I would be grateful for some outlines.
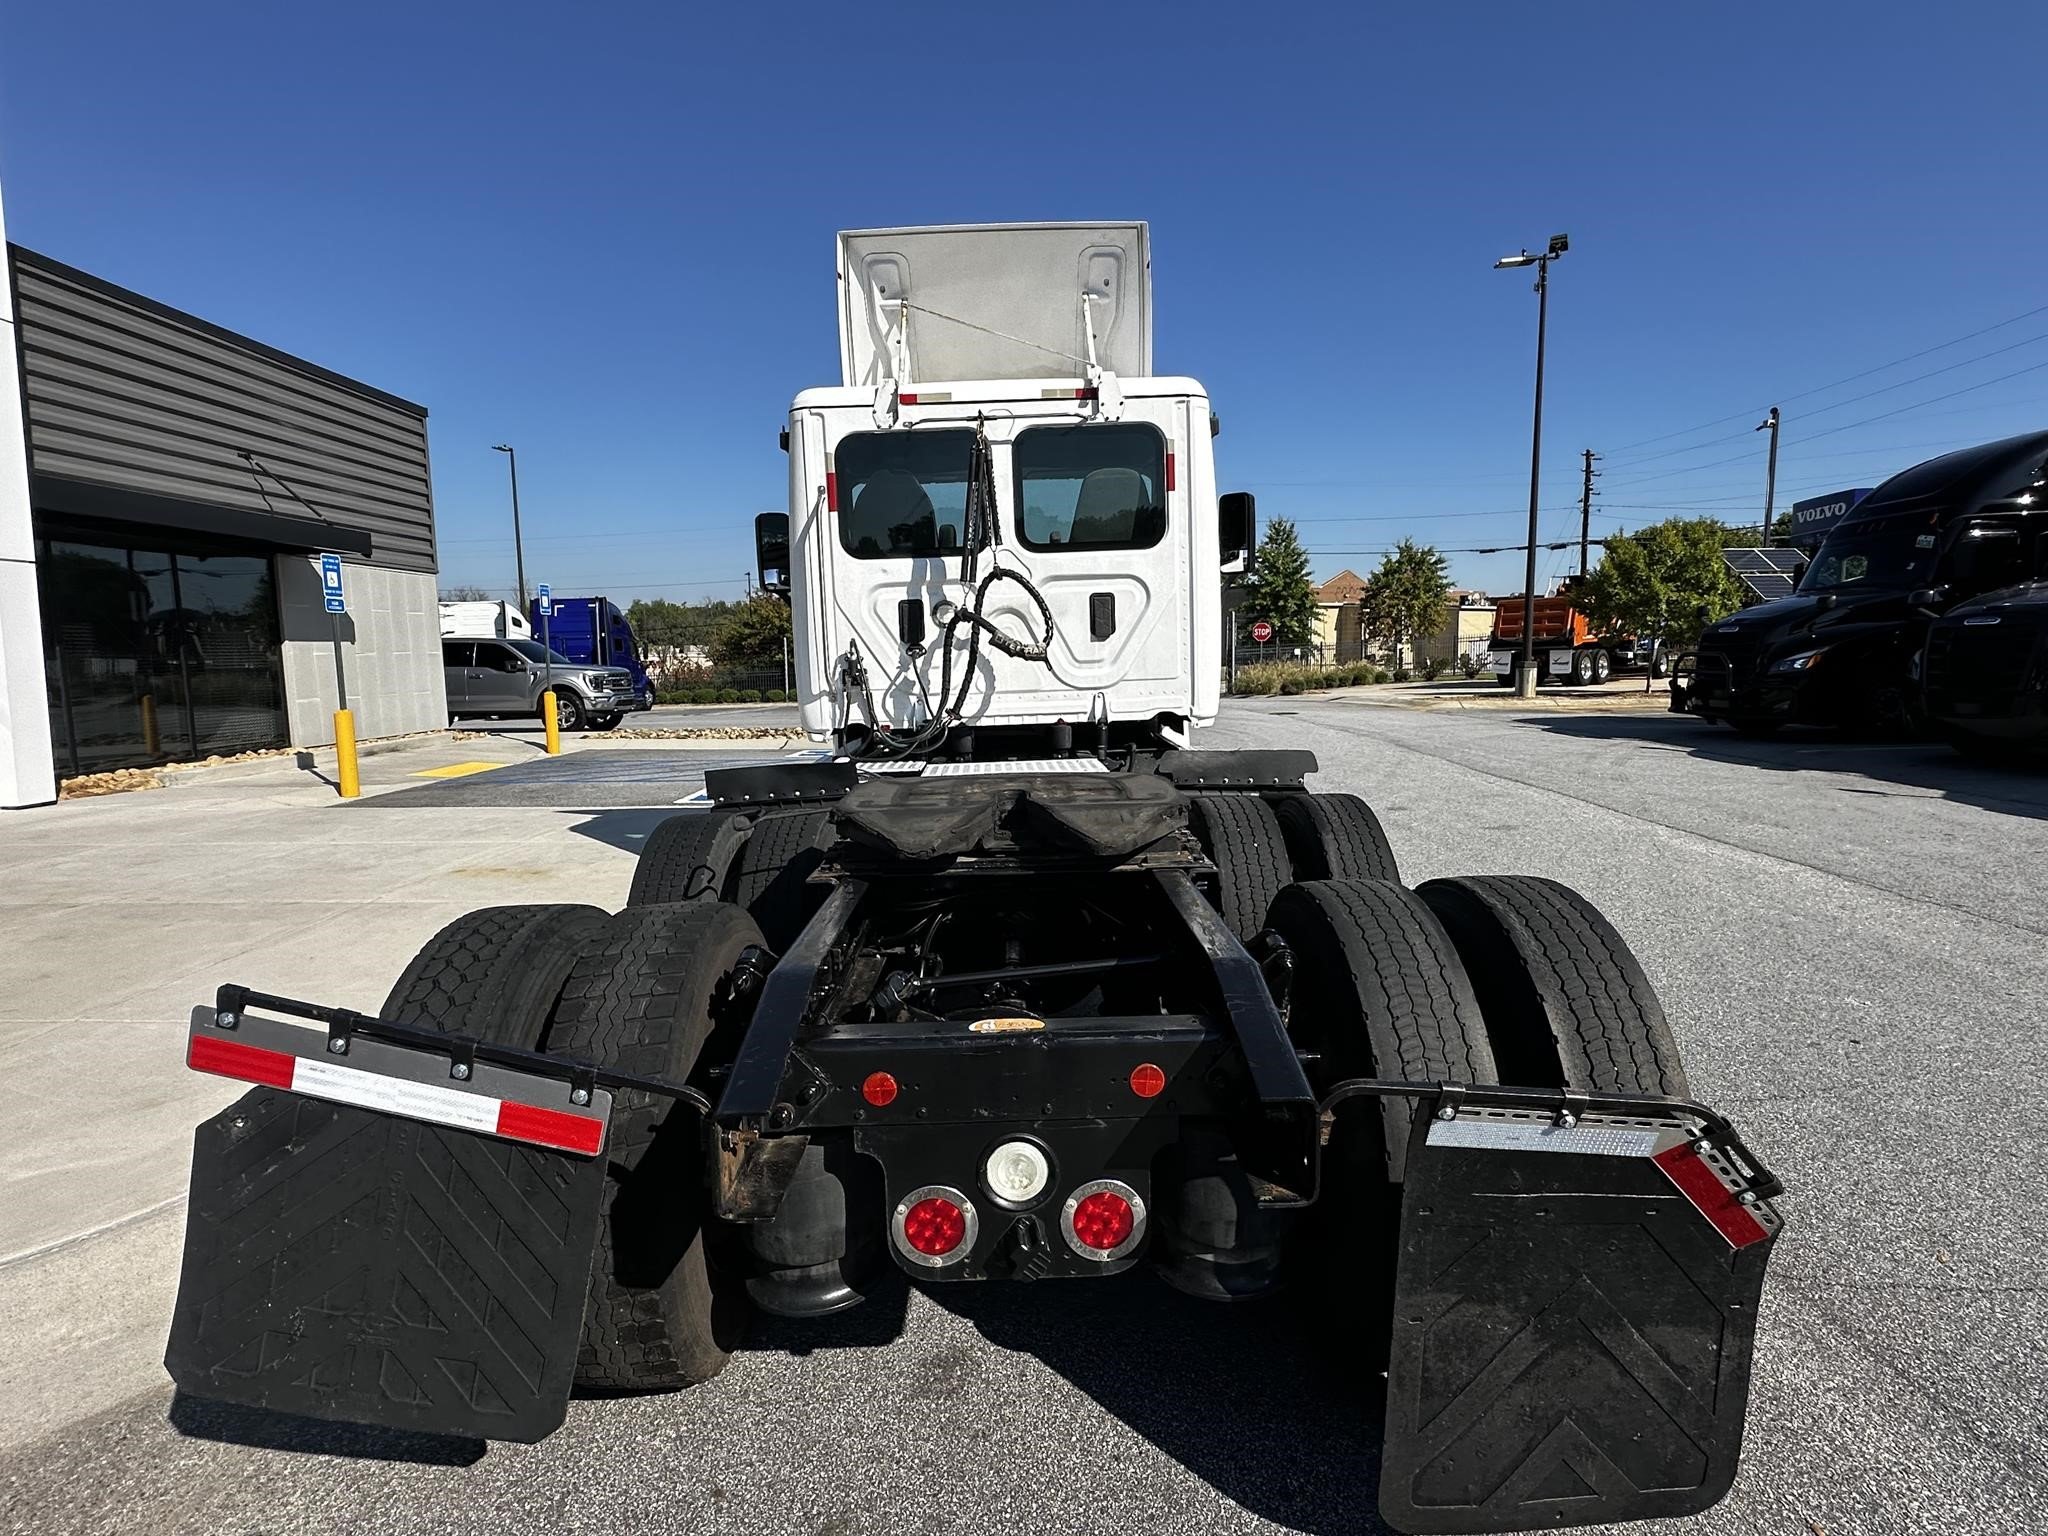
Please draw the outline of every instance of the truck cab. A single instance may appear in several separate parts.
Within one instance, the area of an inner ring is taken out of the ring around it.
[[[1737,612],[1705,629],[1696,654],[1674,680],[1671,708],[1754,732],[1794,723],[1855,729],[1911,730],[1922,721],[1921,656],[1932,617],[2025,578],[2047,488],[2048,432],[2028,434],[1944,455],[1892,476],[1832,529],[1804,570],[1794,595]]]
[[[576,663],[625,671],[632,678],[633,710],[649,710],[654,704],[654,687],[636,638],[625,614],[606,597],[555,597],[550,600],[551,612],[543,616],[537,598],[532,608],[531,635],[546,634],[549,647]]]
[[[1204,386],[1190,378],[1151,374],[1149,243],[1143,223],[858,231],[839,237],[842,383],[799,393],[788,416],[789,508],[786,524],[766,519],[768,540],[787,537],[787,554],[762,553],[764,572],[781,563],[792,598],[796,690],[807,735],[842,745],[877,732],[933,750],[969,751],[977,730],[1098,739],[1151,733],[1179,743],[1218,707],[1222,571],[1251,550],[1250,497],[1218,498],[1211,444],[1216,425]]]

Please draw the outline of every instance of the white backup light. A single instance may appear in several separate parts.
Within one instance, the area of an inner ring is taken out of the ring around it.
[[[1003,1143],[990,1154],[984,1166],[984,1182],[992,1194],[1005,1202],[1021,1205],[1034,1200],[1044,1192],[1050,1180],[1050,1164],[1044,1152],[1034,1144],[1020,1140]]]

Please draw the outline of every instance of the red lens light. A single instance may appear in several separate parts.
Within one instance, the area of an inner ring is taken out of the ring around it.
[[[878,1071],[865,1078],[861,1086],[862,1097],[872,1106],[883,1107],[894,1101],[900,1092],[897,1080],[890,1073]]]
[[[1141,1098],[1150,1099],[1160,1095],[1166,1084],[1166,1075],[1160,1067],[1151,1063],[1142,1063],[1132,1070],[1129,1080],[1129,1085],[1134,1094]]]
[[[1122,1195],[1105,1190],[1086,1196],[1075,1208],[1071,1220],[1074,1235],[1085,1246],[1102,1251],[1115,1249],[1130,1237],[1134,1228],[1134,1217],[1131,1205]]]
[[[946,1255],[958,1248],[966,1233],[966,1219],[961,1207],[943,1197],[928,1197],[914,1204],[903,1218],[903,1238],[916,1252],[935,1257]]]

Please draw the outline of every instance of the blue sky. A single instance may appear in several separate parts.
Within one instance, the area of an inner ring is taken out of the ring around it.
[[[1298,523],[1326,576],[1408,534],[1448,549],[1518,540],[1525,514],[1535,303],[1526,274],[1490,271],[1495,256],[1568,230],[1573,250],[1553,271],[1544,536],[1575,535],[1579,449],[1606,453],[1596,532],[1697,508],[1755,517],[1764,475],[1763,407],[1785,405],[1779,499],[1866,483],[1945,448],[2048,424],[2048,221],[2038,83],[2048,7],[1893,4],[1680,7],[1656,5],[858,7],[460,4],[93,3],[10,7],[0,38],[0,166],[12,239],[430,406],[444,584],[512,585],[501,439],[519,446],[530,578],[618,597],[735,595],[750,561],[750,514],[784,502],[780,420],[797,389],[837,380],[831,241],[842,226],[1139,216],[1153,223],[1157,367],[1203,378],[1222,417],[1219,475]],[[1457,555],[1461,582],[1518,591],[1521,556]]]

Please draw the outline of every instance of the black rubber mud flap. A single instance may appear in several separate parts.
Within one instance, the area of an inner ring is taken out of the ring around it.
[[[1385,1520],[1400,1532],[1489,1532],[1678,1516],[1705,1509],[1729,1490],[1737,1467],[1748,1395],[1754,1323],[1768,1255],[1781,1223],[1767,1202],[1743,1203],[1738,1175],[1711,1146],[1704,1157],[1678,1121],[1589,1114],[1567,1128],[1541,1113],[1465,1107],[1452,1121],[1419,1117],[1408,1161],[1394,1307],[1380,1501]]]
[[[183,1266],[165,1362],[178,1387],[196,1396],[279,1412],[439,1434],[538,1442],[562,1424],[573,1378],[604,1175],[603,1161],[259,1087],[197,1129]]]

